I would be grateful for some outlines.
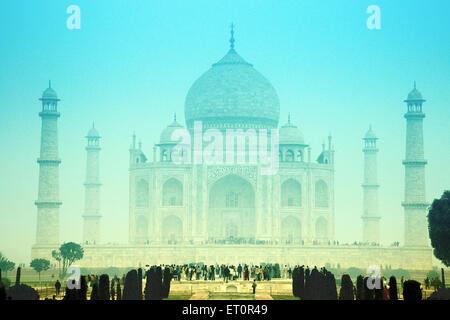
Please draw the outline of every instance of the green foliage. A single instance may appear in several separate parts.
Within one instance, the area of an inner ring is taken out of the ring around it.
[[[119,276],[121,273],[120,269],[116,267],[109,267],[104,269],[99,273],[102,274],[106,274],[110,277],[112,277]]]
[[[62,267],[61,274],[64,275],[66,274],[68,268],[77,260],[81,260],[84,254],[84,250],[80,245],[73,242],[69,242],[61,245],[58,251],[54,250],[52,253],[53,258],[60,263],[62,260]]]
[[[39,281],[40,279],[40,273],[49,269],[50,267],[50,261],[45,259],[33,259],[30,264],[30,267],[34,269],[39,275]]]
[[[402,275],[405,281],[406,280],[411,278],[409,271],[402,269],[391,269],[389,270],[385,270],[383,273],[383,275],[386,279],[391,277],[393,276],[397,278],[397,279],[401,279]]]
[[[359,275],[365,275],[365,272],[361,269],[355,267],[351,267],[347,269],[345,273],[349,275],[352,279],[356,279]]]
[[[443,194],[440,199],[435,199],[433,202],[428,214],[428,223],[429,235],[431,240],[431,244],[434,249],[434,256],[441,261],[445,266],[450,267],[450,191],[446,190]]]
[[[15,263],[7,259],[7,258],[3,256],[1,252],[0,253],[0,268],[4,273],[5,271],[5,275],[7,275],[7,272],[13,270],[15,266]]]
[[[437,279],[435,278],[439,279],[440,276],[439,273],[435,270],[430,270],[427,274],[427,278],[431,280],[433,279]]]
[[[11,280],[8,278],[6,278],[2,277],[1,282],[2,282],[4,287],[6,288],[4,289],[8,289],[11,285]]]

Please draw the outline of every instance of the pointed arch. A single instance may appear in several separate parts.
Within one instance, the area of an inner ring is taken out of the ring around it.
[[[286,162],[293,162],[294,160],[294,153],[293,151],[289,149],[289,150],[286,151]]]
[[[320,208],[327,208],[329,205],[329,194],[328,187],[325,181],[323,180],[318,180],[315,184],[315,207]]]
[[[289,244],[300,243],[302,239],[301,224],[300,220],[297,218],[293,216],[288,216],[283,219],[281,223],[281,238],[283,243]]]
[[[139,240],[147,240],[148,238],[148,222],[146,217],[142,215],[140,215],[136,217],[136,239]]]
[[[163,219],[161,231],[162,230],[162,238],[164,242],[166,242],[174,244],[178,242],[181,242],[183,238],[183,224],[180,218],[176,216],[172,215],[171,215]]]
[[[292,179],[288,179],[282,183],[281,188],[281,206],[284,207],[300,207],[301,205],[301,200],[302,196],[301,185],[297,180],[290,178]]]
[[[323,217],[318,217],[315,224],[315,231],[316,239],[319,240],[328,240],[328,221]]]
[[[148,207],[149,203],[149,187],[148,182],[144,179],[140,178],[136,183],[135,198],[135,203],[136,207]]]
[[[178,179],[174,178],[170,178],[163,184],[162,197],[162,205],[165,206],[182,206],[183,204],[183,185]]]

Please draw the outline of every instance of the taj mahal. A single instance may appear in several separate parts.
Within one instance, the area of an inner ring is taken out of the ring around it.
[[[331,134],[315,156],[299,127],[290,118],[280,121],[280,103],[275,89],[267,79],[237,53],[232,28],[229,51],[193,83],[187,94],[184,109],[185,124],[178,122],[175,115],[171,124],[162,130],[157,144],[150,150],[144,150],[134,134],[129,149],[129,195],[129,207],[128,244],[105,244],[101,239],[102,217],[100,202],[100,170],[101,136],[94,126],[88,131],[86,148],[85,209],[82,213],[83,227],[82,244],[85,256],[77,264],[84,267],[126,267],[150,264],[183,264],[192,262],[217,263],[257,263],[272,262],[324,266],[358,267],[366,269],[372,265],[418,270],[430,270],[432,266],[432,250],[429,244],[426,216],[428,205],[425,196],[425,166],[422,123],[425,116],[421,107],[425,101],[415,86],[406,99],[406,155],[402,162],[405,169],[405,190],[403,202],[405,233],[402,246],[380,246],[380,216],[378,209],[377,154],[377,137],[372,127],[363,136],[361,161],[365,162],[361,176],[364,203],[361,213],[363,237],[361,246],[341,245],[335,239],[334,177],[336,160]],[[42,109],[39,115],[42,121],[37,207],[37,225],[36,242],[32,249],[32,258],[43,257],[52,260],[50,252],[60,246],[59,234],[60,230],[59,170],[58,139],[59,98],[50,84],[41,97]],[[263,138],[255,132],[267,132],[273,162],[278,165],[275,174],[261,174],[262,163],[225,161],[230,141],[236,142],[230,150],[235,151],[240,140],[245,148],[244,161],[250,158],[252,138],[257,144]],[[200,122],[202,133],[210,132],[208,145],[203,135],[203,145],[180,143],[176,138],[181,129],[194,136]],[[205,150],[215,143],[215,163],[190,161],[198,148]],[[182,155],[189,160],[181,164],[174,160],[182,145]],[[231,140],[217,139],[232,131],[237,135]]]

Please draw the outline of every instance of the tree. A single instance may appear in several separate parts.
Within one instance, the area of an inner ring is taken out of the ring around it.
[[[9,260],[5,257],[3,256],[1,252],[0,253],[0,270],[4,271],[5,272],[5,276],[7,276],[7,272],[13,270],[15,266],[15,263]]]
[[[62,267],[61,274],[64,275],[66,274],[68,268],[76,261],[82,259],[84,252],[83,248],[80,245],[73,242],[69,242],[61,245],[58,251],[53,250],[52,255],[58,262],[62,261]]]
[[[36,258],[31,261],[30,266],[32,268],[39,274],[39,281],[40,279],[40,273],[49,269],[50,267],[50,261],[45,259],[40,259]]]
[[[120,280],[118,280],[117,283],[117,290],[116,288],[117,294],[117,300],[120,300],[118,301],[122,300],[122,293],[120,284]]]
[[[0,301],[2,301],[6,300],[6,290],[2,280],[2,272],[0,268]]]
[[[439,279],[439,273],[435,270],[431,270],[427,273],[427,277],[431,283],[431,280],[435,279]]]
[[[435,257],[439,259],[445,266],[450,267],[450,191],[446,190],[443,194],[440,199],[435,199],[432,204],[428,214],[428,226],[431,243]]]
[[[61,261],[62,259],[61,254],[59,250],[53,250],[52,253],[53,260],[54,258],[58,263],[58,271],[60,278],[62,274],[61,269]]]

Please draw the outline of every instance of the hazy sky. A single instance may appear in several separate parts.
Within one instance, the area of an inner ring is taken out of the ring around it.
[[[180,122],[184,122],[184,99],[192,83],[228,51],[229,23],[235,22],[235,49],[272,83],[279,95],[281,107],[280,124],[284,124],[290,111],[292,121],[300,127],[316,159],[327,136],[331,131],[336,151],[335,195],[336,238],[342,242],[361,240],[363,154],[361,139],[371,123],[379,139],[379,192],[382,242],[403,241],[403,195],[405,131],[405,99],[414,81],[426,100],[424,126],[427,198],[430,202],[450,186],[449,74],[450,30],[448,1],[342,1],[309,0],[243,1],[207,0],[111,1],[30,1],[1,1],[0,8],[0,252],[16,262],[29,262],[31,247],[35,240],[38,169],[40,134],[40,97],[49,80],[61,99],[59,124],[61,200],[63,204],[60,209],[61,241],[82,241],[82,212],[84,204],[85,136],[93,120],[101,135],[101,177],[102,237],[107,242],[127,242],[128,235],[128,150],[134,130],[149,158],[163,128],[170,123],[175,111]],[[66,28],[67,6],[75,4],[81,8],[81,30],[70,30]],[[381,31],[366,28],[367,6],[377,4],[381,10]]]

